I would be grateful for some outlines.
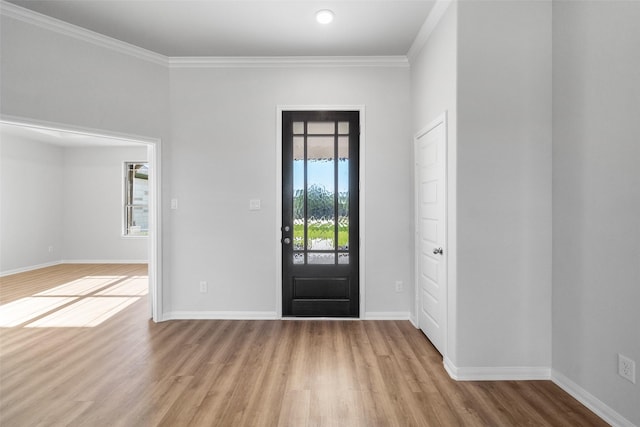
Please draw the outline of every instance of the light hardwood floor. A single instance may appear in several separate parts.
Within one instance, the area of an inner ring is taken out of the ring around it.
[[[549,381],[477,382],[453,382],[443,369],[441,357],[422,334],[406,321],[172,321],[156,324],[150,321],[148,299],[138,291],[147,266],[135,265],[63,265],[0,278],[0,307],[4,324],[28,319],[18,325],[0,328],[0,426],[76,425],[81,426],[366,426],[604,426],[608,425]],[[21,310],[27,302],[46,306],[62,303],[55,313]],[[103,300],[109,312],[96,315]],[[95,326],[74,327],[74,322]],[[67,301],[45,298],[76,298]]]

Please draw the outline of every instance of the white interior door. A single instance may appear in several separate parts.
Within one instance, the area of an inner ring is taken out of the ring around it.
[[[445,351],[446,306],[447,286],[446,216],[446,122],[444,115],[415,136],[416,148],[416,290],[418,325],[442,355]]]

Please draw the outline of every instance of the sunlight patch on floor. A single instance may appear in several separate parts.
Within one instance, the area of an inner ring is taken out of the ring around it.
[[[140,299],[137,297],[87,297],[71,305],[61,309],[47,316],[25,326],[26,328],[71,327],[93,327],[97,326],[106,320]]]
[[[97,326],[137,301],[142,297],[148,294],[148,276],[87,276],[9,303],[0,306],[0,327],[14,327],[23,325],[27,328],[73,327],[93,327]]]
[[[79,298],[76,297],[27,297],[9,303],[4,305],[0,306],[0,327],[13,327],[24,323],[34,319],[44,314],[56,309]]]
[[[34,296],[78,296],[90,294],[110,284],[115,283],[127,277],[125,276],[87,276],[39,293]]]
[[[143,296],[148,294],[148,276],[133,276],[119,283],[97,293],[96,295],[105,296],[134,296],[136,295]]]

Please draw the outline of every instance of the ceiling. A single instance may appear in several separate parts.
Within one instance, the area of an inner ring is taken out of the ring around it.
[[[345,0],[337,1],[297,0],[282,1],[268,0],[9,0],[9,2],[110,37],[170,57],[236,57],[311,56],[372,56],[405,55],[437,0]],[[335,14],[334,23],[322,25],[315,21],[315,12],[321,9],[331,9]]]

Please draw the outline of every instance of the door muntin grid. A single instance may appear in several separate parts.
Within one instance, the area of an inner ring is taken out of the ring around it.
[[[338,120],[301,120],[292,123],[293,157],[293,249],[292,258],[293,264],[324,265],[349,264],[349,239],[350,233],[349,214],[350,185],[349,168],[349,122]]]

